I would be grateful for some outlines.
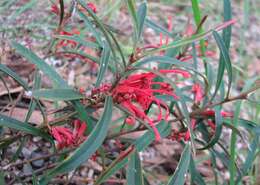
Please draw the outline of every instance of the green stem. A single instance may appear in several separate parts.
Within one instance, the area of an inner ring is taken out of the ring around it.
[[[236,141],[237,137],[235,132],[236,131],[232,130],[231,140],[230,147],[230,170],[229,168],[230,174],[230,185],[235,185],[236,171],[236,152],[237,154],[236,147]],[[236,129],[237,127],[237,125],[241,108],[242,101],[238,101],[235,106],[236,108],[233,120],[233,125]]]
[[[199,3],[198,0],[191,0],[193,13],[195,22],[197,27],[199,28],[198,31],[198,33],[202,33],[203,31],[203,29],[201,25],[200,27],[201,19],[201,12],[199,7]],[[200,40],[200,45],[201,51],[203,56],[205,56],[206,49],[205,44],[205,40],[203,39]],[[205,60],[206,59],[203,59],[205,71],[206,73],[206,77],[207,75],[207,64]]]

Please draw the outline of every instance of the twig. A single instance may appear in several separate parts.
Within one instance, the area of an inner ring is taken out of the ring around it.
[[[71,148],[71,149],[64,151],[56,153],[49,154],[38,157],[37,157],[30,159],[15,163],[12,163],[7,165],[2,168],[3,170],[7,170],[9,168],[20,165],[27,163],[31,163],[31,162],[44,159],[49,158],[55,156],[62,155],[70,152],[74,150],[75,150],[75,148]]]

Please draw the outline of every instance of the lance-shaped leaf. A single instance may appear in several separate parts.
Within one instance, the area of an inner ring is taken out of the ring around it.
[[[40,185],[47,184],[50,179],[59,174],[68,172],[78,167],[79,166],[93,155],[102,144],[107,134],[109,124],[111,120],[113,107],[112,106],[112,98],[108,96],[105,102],[104,111],[94,130],[93,131],[84,143],[81,144],[79,148],[76,149],[74,153],[63,161],[56,167],[52,170],[47,173],[41,180]]]
[[[61,77],[54,69],[35,54],[33,52],[22,45],[15,42],[12,42],[12,47],[15,48],[17,52],[23,56],[30,62],[36,65],[38,69],[45,73],[45,75],[49,77],[55,87],[60,88],[66,88],[70,89],[73,88],[69,86],[65,80],[61,78]],[[77,111],[79,115],[80,119],[88,123],[89,127],[88,132],[92,131],[93,125],[93,124],[90,118],[86,112],[84,107],[80,102],[80,101],[75,100],[71,100],[71,102]]]
[[[15,48],[17,52],[23,56],[30,62],[36,65],[38,69],[39,69],[46,74],[56,87],[67,88],[68,86],[65,80],[63,80],[59,74],[49,65],[40,58],[30,50],[20,44],[16,43],[17,42],[12,42],[13,49],[14,48]]]
[[[33,97],[37,99],[42,99],[54,101],[63,101],[83,99],[84,97],[84,95],[72,89],[39,89],[41,90],[36,90],[32,91],[32,97]]]
[[[252,142],[249,147],[249,151],[248,151],[246,159],[243,165],[242,166],[242,170],[241,168],[242,174],[239,174],[236,180],[235,184],[239,184],[239,183],[242,179],[242,177],[246,175],[253,166],[254,165],[252,165],[255,159],[255,155],[257,151],[257,149],[259,146],[259,136],[255,136]]]
[[[193,184],[206,185],[205,181],[204,180],[200,174],[200,172],[196,169],[195,162],[192,156],[191,155],[189,167],[189,171],[191,176],[191,184]]]
[[[127,173],[127,182],[128,184],[143,185],[144,183],[143,175],[142,170],[141,162],[137,151],[136,151],[130,156],[130,160],[128,164]]]
[[[221,113],[221,108],[222,107],[219,106],[215,107],[215,126],[216,124],[215,132],[213,137],[207,145],[202,148],[199,149],[201,150],[207,149],[215,145],[218,141],[220,137],[222,132],[223,120]]]
[[[99,87],[105,75],[106,70],[107,70],[110,57],[110,51],[111,51],[108,44],[105,41],[104,43],[103,50],[101,56],[100,67],[96,82],[95,86],[98,87]]]
[[[232,82],[232,66],[228,51],[227,47],[226,47],[224,42],[220,35],[215,31],[213,31],[213,35],[220,50],[221,56],[221,57],[219,61],[219,65],[217,79],[215,91],[213,95],[213,97],[215,96],[221,84],[221,82],[223,78],[224,73],[224,69],[226,68],[228,76],[228,91],[226,97],[230,96],[229,95],[230,90]]]
[[[76,35],[69,36],[67,35],[54,35],[54,37],[60,39],[64,40],[68,40],[73,41],[84,46],[91,48],[98,49],[100,46],[94,42],[90,42],[85,40],[82,36]]]
[[[131,153],[130,151],[123,159],[119,157],[98,177],[95,183],[95,185],[97,185],[103,182],[107,179],[112,175],[125,166],[128,162],[128,157]],[[143,150],[153,142],[155,138],[154,133],[153,131],[149,130],[146,133],[136,140],[133,143],[137,151],[139,152]],[[171,132],[171,124],[168,124],[164,121],[163,121],[156,125],[156,126],[162,138],[165,137],[167,137]]]
[[[230,0],[222,0],[225,2],[223,3],[224,9],[224,21],[228,21],[232,19],[232,11],[231,4]],[[227,48],[228,50],[230,46],[231,36],[232,31],[231,26],[229,26],[225,28],[224,27],[222,35],[225,45]]]
[[[139,40],[143,31],[143,29],[146,17],[147,11],[147,7],[146,2],[145,2],[141,4],[138,9],[137,14],[138,27],[137,30],[137,40]]]
[[[185,182],[185,178],[187,171],[189,167],[190,160],[191,154],[190,146],[191,145],[187,144],[186,145],[181,156],[181,158],[177,167],[173,175],[170,179],[168,183],[168,185],[183,185]]]
[[[47,140],[52,142],[53,141],[51,137],[46,133],[39,129],[34,127],[31,125],[25,122],[22,122],[18,120],[11,118],[7,116],[3,115],[0,114],[0,126],[2,126],[18,130],[35,136],[40,136]]]
[[[6,66],[2,64],[0,64],[0,71],[1,71],[13,78],[14,80],[26,90],[30,89],[29,88],[28,84],[16,74],[16,73]]]
[[[127,5],[131,16],[134,24],[135,41],[135,42],[137,41],[138,25],[138,21],[136,7],[135,8],[136,4],[135,0],[127,0]]]
[[[157,24],[151,20],[147,18],[146,20],[145,18],[145,25],[151,28],[158,33],[162,33],[167,36],[172,37],[172,35],[168,30],[161,26]]]

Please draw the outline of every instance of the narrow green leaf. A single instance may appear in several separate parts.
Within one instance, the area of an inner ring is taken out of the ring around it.
[[[14,129],[30,134],[37,136],[40,136],[49,141],[53,141],[51,137],[46,133],[37,128],[34,127],[27,123],[19,121],[10,117],[3,115],[0,114],[0,126],[2,126]]]
[[[123,64],[124,67],[128,66],[127,65],[127,63],[125,59],[123,51],[119,43],[117,38],[116,38],[112,32],[113,31],[108,30],[108,33],[114,42],[117,49],[121,57]],[[112,47],[111,50],[113,49]]]
[[[231,4],[230,0],[222,0],[225,2],[223,3],[224,9],[224,22],[228,21],[232,19],[232,11]],[[228,49],[229,49],[231,40],[231,34],[232,30],[230,29],[233,27],[229,26],[223,29],[223,31],[222,36],[225,44],[227,48]]]
[[[227,51],[228,54],[230,46],[232,30],[232,26],[227,26],[229,27],[224,28],[222,34],[223,41],[226,47]],[[224,20],[225,22],[231,20],[232,18],[232,13],[231,4],[230,0],[224,0],[224,4],[223,2],[224,8]],[[227,64],[226,63],[226,68],[229,75],[229,79],[231,79],[229,82],[227,96],[226,94],[226,98],[228,98],[230,91],[232,78],[232,67],[231,62]],[[225,58],[221,53],[220,60],[225,60]]]
[[[108,44],[105,41],[104,44],[103,50],[101,56],[100,67],[96,82],[95,86],[98,87],[99,87],[105,75],[105,73],[108,67],[110,56],[110,51],[111,51]]]
[[[126,175],[127,179],[127,184],[142,185],[144,184],[144,182],[142,170],[141,162],[137,151],[136,151],[130,156],[130,160],[128,164],[127,173]]]
[[[85,106],[79,101],[81,100],[71,100],[71,102],[73,106],[77,112],[79,116],[80,120],[81,120],[87,123],[88,125],[87,134],[90,134],[92,131],[94,127],[94,124],[91,118],[88,114],[88,113],[85,108]]]
[[[34,64],[43,72],[49,77],[55,87],[72,89],[71,88],[52,67],[46,63],[30,50],[20,44],[16,43],[17,42],[12,42],[12,46],[16,49],[17,52],[23,56],[30,62]],[[86,122],[89,126],[88,132],[90,132],[93,127],[93,124],[90,118],[87,114],[84,107],[80,102],[76,100],[73,100],[71,101],[74,107],[77,111],[81,120]]]
[[[203,20],[201,18],[201,13],[199,5],[199,1],[197,0],[191,0],[192,5],[193,15],[198,31],[198,33],[202,33],[203,32],[202,25]],[[200,45],[202,54],[204,56],[206,51],[205,42],[206,41],[202,38],[200,41]],[[205,69],[206,75],[208,75],[207,68],[207,63],[203,59]]]
[[[197,171],[194,160],[192,156],[193,155],[191,155],[189,167],[189,171],[191,175],[191,184],[206,185],[206,184],[199,172],[200,171]]]
[[[76,168],[82,164],[84,162],[91,157],[102,144],[107,134],[109,124],[111,120],[113,107],[112,106],[112,98],[108,96],[105,102],[104,111],[94,130],[93,131],[84,143],[81,144],[79,148],[76,149],[74,153],[63,161],[56,167],[52,170],[47,173],[40,181],[40,185],[47,184],[50,179],[59,174],[68,172]]]
[[[78,12],[78,13],[80,17],[81,18],[82,18],[85,24],[87,29],[92,33],[96,40],[99,45],[102,46],[102,41],[100,33],[96,30],[91,22],[85,14],[79,11]]]
[[[115,40],[111,31],[107,30],[102,22],[89,7],[87,7],[85,2],[82,0],[77,0],[77,1],[89,14],[92,17],[96,24],[100,29],[104,35],[105,38],[109,45],[113,55],[115,61],[117,58],[116,53],[112,44],[110,37],[112,37],[112,38],[116,45],[122,59],[122,61],[124,65],[124,67],[126,66],[126,62],[123,54],[122,53],[121,48],[120,48],[118,43],[116,39]],[[85,15],[81,13],[80,15],[83,17],[85,16],[86,17]]]
[[[2,64],[0,64],[0,71],[1,71],[13,78],[14,80],[26,90],[30,89],[29,88],[29,87],[26,82],[19,77],[20,76],[16,74],[16,73],[6,66]]]
[[[128,162],[128,158],[126,157],[120,160],[118,160],[116,159],[114,164],[114,162],[104,171],[103,172],[97,179],[94,184],[95,185],[99,185],[106,180],[111,176],[116,173],[116,172],[124,167]]]
[[[235,132],[233,131],[232,130],[230,145],[230,164],[229,168],[230,176],[230,185],[235,185],[236,175],[237,171],[236,168],[236,164],[237,148],[236,149],[237,143],[237,136]],[[234,116],[232,122],[234,127],[237,128],[238,124],[239,117],[242,105],[242,101],[240,100],[235,103],[235,111]]]
[[[202,150],[207,149],[215,145],[218,141],[221,135],[222,131],[223,119],[221,113],[221,108],[222,107],[218,106],[214,108],[215,110],[215,123],[216,127],[215,132],[213,137],[207,145],[199,149]]]
[[[100,47],[99,45],[93,42],[86,41],[83,37],[82,39],[82,36],[76,35],[71,36],[63,35],[54,35],[54,38],[58,38],[64,40],[69,40],[77,42],[77,43],[82,45],[86,47],[97,49]]]
[[[200,24],[201,19],[201,15],[200,11],[199,4],[198,0],[191,0],[192,4],[192,6],[194,17],[195,22],[197,26]]]
[[[237,124],[236,126],[239,126],[244,128],[251,133],[252,133],[256,134],[258,130],[257,129],[257,124],[249,120],[245,120],[245,119],[238,118],[236,125]],[[224,121],[226,124],[231,125],[233,124],[233,120],[230,118],[225,118]]]
[[[28,112],[27,112],[25,120],[26,122],[29,121],[30,118],[32,114],[35,109],[37,104],[38,104],[38,105],[41,110],[41,106],[40,102],[38,102],[33,99],[31,99],[28,110]],[[33,88],[35,90],[40,88],[41,86],[41,76],[39,72],[37,71],[34,77],[34,81]]]
[[[226,97],[228,98],[230,92],[232,81],[232,66],[228,51],[227,47],[226,47],[224,42],[222,38],[220,36],[216,31],[213,31],[213,33],[214,39],[215,39],[220,50],[221,55],[223,60],[220,60],[218,75],[216,88],[214,94],[215,95],[218,89],[223,78],[224,70],[224,68],[226,68],[228,75],[228,89]]]
[[[242,170],[241,168],[242,174],[238,176],[235,182],[235,184],[239,184],[242,179],[242,177],[246,175],[253,166],[254,165],[252,165],[255,159],[255,155],[257,151],[257,149],[259,146],[259,137],[257,136],[255,136],[249,147],[249,151],[248,151],[246,159],[242,166]]]
[[[116,172],[125,166],[128,162],[128,157],[126,156],[125,158],[121,159],[122,158],[117,158],[96,180],[95,185],[98,185],[103,182]],[[146,133],[136,140],[133,143],[137,151],[139,152],[143,150],[153,142],[155,138],[154,133],[153,131],[149,130],[145,132]],[[156,125],[156,126],[162,138],[165,137],[167,137],[171,132],[171,124],[168,124],[164,121],[163,121]],[[131,153],[128,154],[128,155],[129,156]]]
[[[127,0],[127,3],[128,9],[132,18],[134,26],[135,42],[139,41],[137,40],[138,38],[137,39],[138,27],[139,27],[136,9],[136,4],[135,0]]]
[[[143,135],[135,141],[134,141],[133,145],[134,144],[138,152],[139,152],[143,150],[147,147],[153,142],[155,138],[154,133],[153,131],[149,130]],[[161,121],[156,127],[158,130],[162,138],[168,136],[171,132],[171,125],[165,122],[166,121]]]
[[[42,89],[38,90],[33,90],[32,93],[32,97],[36,98],[37,99],[42,99],[54,101],[63,101],[74,100],[83,99],[84,97],[84,95],[72,89]]]
[[[132,64],[134,67],[138,67],[148,63],[156,62],[160,63],[169,64],[180,67],[191,68],[192,68],[192,65],[188,64],[189,63],[182,62],[179,60],[175,58],[167,56],[149,56],[151,57],[146,57]]]
[[[187,173],[189,166],[191,154],[190,145],[188,144],[187,143],[183,151],[178,165],[173,175],[170,179],[168,183],[168,185],[183,185],[185,182],[186,173]]]
[[[148,56],[156,53],[160,51],[166,50],[172,48],[176,48],[187,45],[205,38],[209,36],[211,34],[212,30],[208,30],[210,31],[203,32],[193,35],[190,37],[186,37],[182,39],[175,41],[172,42],[167,45],[164,45],[158,48],[152,49],[151,49],[148,51],[144,52],[144,56]],[[217,30],[217,27],[216,28]]]
[[[166,29],[161,26],[160,26],[152,21],[153,20],[147,19],[145,19],[145,25],[151,28],[158,33],[162,33],[167,36],[172,37],[172,34]]]
[[[37,105],[38,105],[39,108],[43,116],[44,116],[44,112],[39,101],[32,99],[31,98],[30,103],[28,109],[28,111],[25,118],[25,122],[28,122],[31,116]],[[24,137],[20,138],[20,144],[18,148],[12,157],[12,160],[13,162],[17,160],[19,156],[22,151],[23,147],[24,147],[28,140],[28,137]],[[41,85],[41,76],[39,72],[37,71],[34,77],[34,80],[33,89],[39,89]],[[55,145],[52,146],[55,147]],[[44,121],[44,118],[43,119]]]
[[[34,64],[43,72],[50,78],[55,86],[64,88],[68,86],[65,80],[63,80],[60,76],[51,66],[46,63],[40,58],[30,50],[20,44],[16,43],[17,42],[12,42],[12,47],[15,48],[18,53],[23,56],[30,62]]]
[[[0,171],[0,184],[3,185],[5,184],[5,175],[3,171]]]
[[[138,9],[137,14],[138,27],[137,34],[137,40],[139,40],[143,31],[145,21],[147,12],[147,6],[146,2],[145,2],[141,4]]]

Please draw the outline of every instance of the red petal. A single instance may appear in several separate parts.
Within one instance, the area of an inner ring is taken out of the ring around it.
[[[86,123],[85,122],[81,122],[80,126],[77,133],[78,133],[78,137],[80,137],[84,136],[84,133],[87,127]]]

